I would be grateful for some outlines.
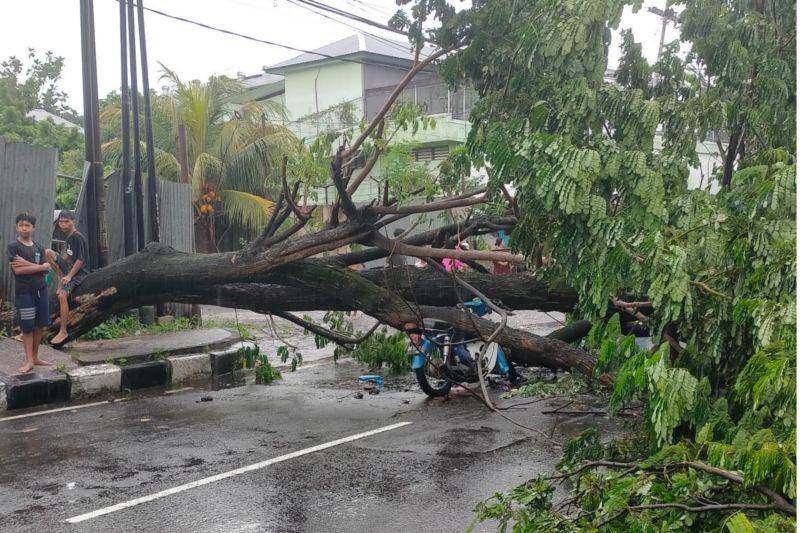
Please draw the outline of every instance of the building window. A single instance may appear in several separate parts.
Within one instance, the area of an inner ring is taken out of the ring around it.
[[[424,162],[438,160],[443,160],[447,158],[449,154],[449,145],[442,146],[430,147],[416,149],[414,152],[415,160],[418,162]]]

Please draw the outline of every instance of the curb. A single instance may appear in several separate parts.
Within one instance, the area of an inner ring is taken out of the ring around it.
[[[206,377],[211,377],[213,374],[210,354],[198,354],[196,355],[176,356],[168,357],[167,359],[170,369],[171,382],[176,383]]]
[[[3,377],[5,392],[6,409],[13,409],[31,407],[47,403],[65,402],[71,400],[70,385],[66,375],[49,372],[42,375],[32,374]]]
[[[248,341],[241,341],[231,345],[228,349],[210,352],[211,362],[212,374],[216,376],[233,372],[233,371],[242,369],[241,359],[238,352],[242,347],[254,347],[256,344]]]
[[[166,360],[160,360],[126,365],[121,367],[121,386],[122,390],[128,389],[132,390],[136,389],[169,384],[169,367]]]
[[[240,341],[224,349],[207,353],[169,356],[165,359],[121,366],[107,363],[83,366],[69,370],[67,374],[51,372],[44,374],[30,374],[19,376],[0,376],[0,410],[24,408],[76,399],[85,399],[124,391],[156,386],[163,386],[195,379],[211,378],[243,369],[238,350],[243,347],[255,347],[254,342]]]
[[[109,364],[101,364],[72,369],[68,372],[67,376],[71,384],[71,399],[87,398],[121,390],[121,380],[122,372],[120,366]]]

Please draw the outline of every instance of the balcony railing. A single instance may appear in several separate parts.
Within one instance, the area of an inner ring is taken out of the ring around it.
[[[456,119],[468,120],[471,109],[478,97],[475,90],[459,88],[451,91],[446,84],[439,82],[437,83],[409,85],[401,94],[397,101],[414,103],[421,106],[428,114],[447,114]],[[390,86],[365,90],[365,112],[367,120],[374,118],[387,99],[394,90],[394,86]]]

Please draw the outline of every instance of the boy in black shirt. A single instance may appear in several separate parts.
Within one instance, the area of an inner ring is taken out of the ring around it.
[[[54,345],[62,344],[68,337],[67,327],[70,313],[69,304],[69,298],[73,292],[89,273],[88,266],[88,244],[84,236],[76,230],[74,213],[62,209],[59,215],[58,220],[59,229],[66,235],[64,253],[60,256],[50,249],[46,250],[47,259],[60,277],[59,286],[57,292],[60,308],[59,333],[49,341]]]
[[[49,304],[45,278],[50,269],[45,256],[45,249],[31,239],[35,228],[36,218],[28,213],[21,213],[16,218],[17,239],[8,245],[7,253],[15,279],[15,303],[18,323],[21,329],[26,360],[25,364],[17,370],[21,373],[27,373],[36,365],[49,365],[53,364],[37,358],[44,328],[50,325]]]

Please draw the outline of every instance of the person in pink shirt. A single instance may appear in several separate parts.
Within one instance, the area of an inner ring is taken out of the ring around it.
[[[444,258],[442,262],[443,265],[448,272],[454,271],[462,271],[466,265],[462,261],[452,258]],[[455,249],[467,250],[470,248],[467,242],[461,242]]]

